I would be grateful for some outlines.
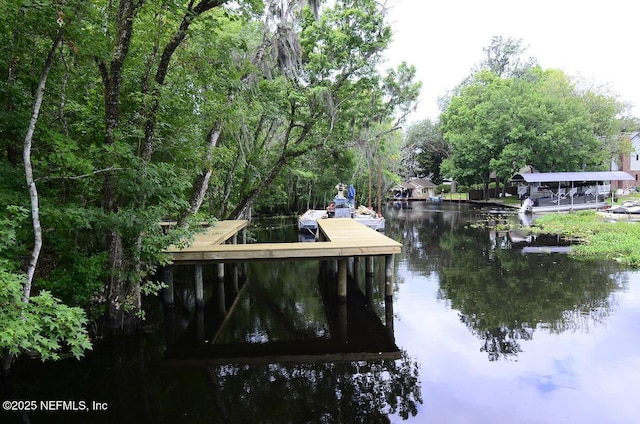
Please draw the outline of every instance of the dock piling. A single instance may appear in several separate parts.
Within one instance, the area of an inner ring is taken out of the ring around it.
[[[200,309],[203,307],[204,303],[203,277],[203,269],[202,265],[194,265],[194,278],[196,303],[196,307]]]
[[[347,259],[343,257],[343,259],[338,260],[338,303],[342,304],[346,303],[347,291],[347,270],[348,266]]]

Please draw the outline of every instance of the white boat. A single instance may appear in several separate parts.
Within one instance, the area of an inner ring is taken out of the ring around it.
[[[519,211],[521,213],[527,214],[531,214],[533,211],[534,202],[528,197],[523,201],[523,203]]]
[[[385,227],[385,219],[373,210],[362,205],[356,208],[352,205],[355,197],[355,189],[350,185],[348,194],[346,198],[343,192],[347,189],[343,183],[336,186],[338,193],[334,199],[325,210],[316,210],[310,209],[300,216],[298,220],[298,228],[299,232],[308,232],[313,234],[317,234],[318,224],[318,219],[343,218],[351,218],[377,231],[384,231]]]

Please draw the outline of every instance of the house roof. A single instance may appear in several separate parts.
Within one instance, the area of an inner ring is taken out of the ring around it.
[[[611,181],[623,181],[634,180],[636,179],[629,174],[621,171],[589,171],[585,172],[564,172],[542,173],[524,173],[514,175],[511,179],[512,182],[525,182],[529,183],[536,182],[564,182]]]
[[[404,182],[400,184],[397,185],[400,187],[404,189],[411,189],[416,188],[413,185],[408,182]]]
[[[407,182],[411,184],[415,187],[437,187],[434,183],[429,180],[425,179],[413,179]]]

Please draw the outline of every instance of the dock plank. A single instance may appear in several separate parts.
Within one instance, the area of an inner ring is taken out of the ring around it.
[[[221,245],[248,226],[248,220],[226,220],[216,222],[215,224],[206,228],[204,232],[195,234],[193,240],[188,246],[182,247],[171,245],[168,249],[168,253],[174,253],[194,251],[200,251],[215,245]]]

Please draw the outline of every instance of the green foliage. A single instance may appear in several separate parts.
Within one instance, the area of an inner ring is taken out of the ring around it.
[[[577,87],[562,71],[537,67],[530,63],[505,72],[497,72],[514,59],[508,55],[521,53],[515,44],[502,42],[493,47],[512,49],[504,52],[487,49],[489,65],[475,73],[459,87],[442,116],[444,138],[452,145],[451,155],[443,161],[441,172],[466,184],[488,182],[490,173],[495,171],[499,178],[507,179],[527,164],[542,172],[569,171],[584,169],[600,170],[608,166],[611,157],[620,152],[614,137],[617,130],[616,117],[625,108],[615,97],[602,91]]]
[[[0,251],[1,257],[7,255],[7,251],[16,245],[18,231],[29,215],[28,209],[18,206],[10,205],[5,208],[6,212],[0,215]]]
[[[85,326],[87,321],[83,309],[67,307],[45,290],[31,297],[29,303],[22,302],[22,287],[21,283],[26,277],[21,274],[11,273],[0,262],[0,321],[2,325],[0,332],[0,351],[7,352],[16,355],[25,354],[36,355],[42,360],[57,360],[67,353],[79,359],[85,350],[92,348]]]
[[[51,291],[63,301],[67,304],[82,306],[99,303],[99,295],[106,277],[107,261],[106,253],[102,252],[94,255],[86,256],[81,254],[75,255],[71,258],[65,258],[71,263],[60,262],[47,279],[39,280],[37,285],[45,290]]]
[[[426,176],[435,184],[441,183],[443,179],[441,172],[441,163],[449,156],[451,148],[449,144],[444,140],[440,124],[439,122],[433,122],[429,120],[424,120],[412,125],[406,132],[404,141],[403,152],[403,161],[406,171],[405,177],[416,176]]]
[[[639,223],[622,221],[608,222],[592,211],[580,211],[569,214],[550,214],[539,217],[535,222],[534,231],[540,233],[555,234],[582,241],[572,249],[572,253],[578,257],[587,259],[591,258],[616,260],[636,269],[640,266],[640,227]]]

